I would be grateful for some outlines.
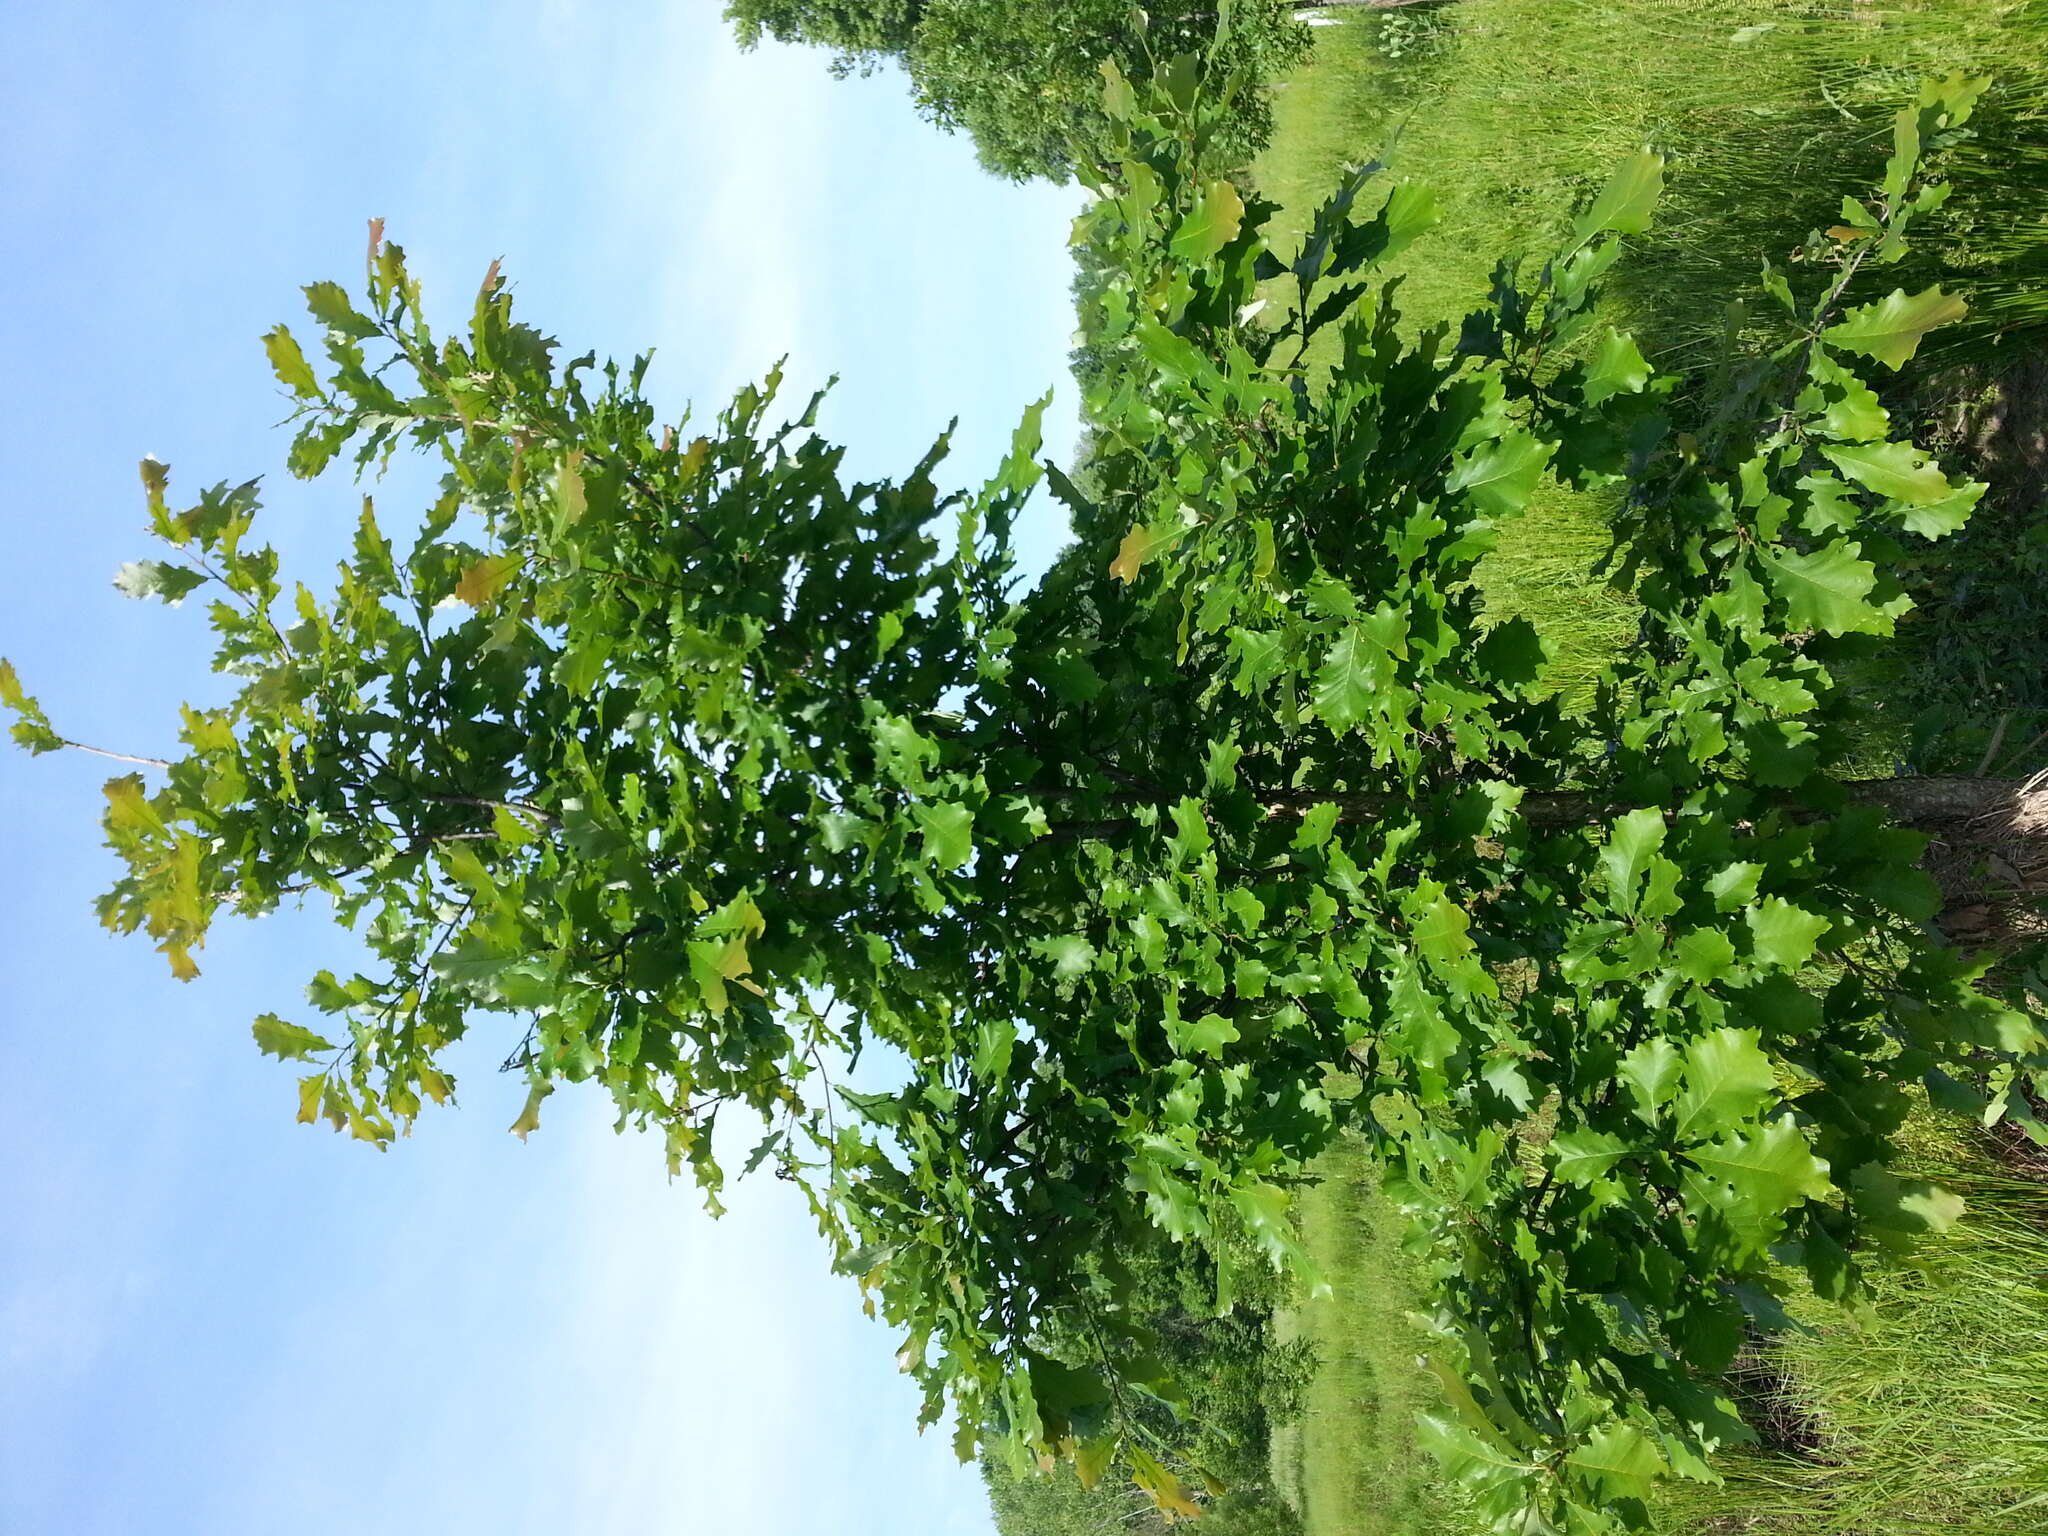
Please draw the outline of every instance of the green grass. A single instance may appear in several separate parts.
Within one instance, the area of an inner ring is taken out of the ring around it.
[[[1965,1195],[1971,1210],[1952,1235],[1920,1245],[1904,1263],[1878,1274],[1870,1317],[1855,1325],[1815,1302],[1794,1310],[1814,1331],[1787,1337],[1766,1360],[1781,1378],[1773,1419],[1813,1440],[1807,1454],[1751,1453],[1724,1458],[1725,1488],[1674,1488],[1663,1510],[1663,1528],[1676,1536],[1745,1532],[1779,1536],[1860,1536],[1936,1530],[1962,1536],[2016,1536],[2048,1527],[2048,1184],[2015,1173],[1971,1126],[1929,1119],[1920,1126],[1914,1150],[1917,1169]]]
[[[1428,1381],[1416,1367],[1422,1336],[1406,1319],[1421,1303],[1410,1261],[1400,1252],[1401,1218],[1378,1195],[1363,1146],[1345,1142],[1324,1156],[1315,1168],[1321,1182],[1304,1190],[1300,1203],[1303,1240],[1316,1264],[1333,1279],[1333,1295],[1303,1301],[1279,1318],[1283,1337],[1309,1338],[1318,1350],[1318,1369],[1303,1399],[1302,1417],[1274,1433],[1275,1483],[1300,1513],[1311,1536],[1475,1536],[1483,1527],[1436,1478],[1434,1465],[1415,1440],[1414,1414],[1433,1403]]]
[[[1942,281],[1971,295],[1977,315],[1952,344],[1979,361],[2015,354],[2040,339],[2048,313],[2048,125],[2048,0],[1876,0],[1872,4],[1750,0],[1461,0],[1437,10],[1443,45],[1394,65],[1374,45],[1380,17],[1318,29],[1315,60],[1274,91],[1275,139],[1252,167],[1252,180],[1284,209],[1280,229],[1298,230],[1345,165],[1383,155],[1394,174],[1429,184],[1443,209],[1442,227],[1394,265],[1411,327],[1456,320],[1482,301],[1500,256],[1544,252],[1620,157],[1648,143],[1670,155],[1669,185],[1656,228],[1614,271],[1607,312],[1665,366],[1684,370],[1708,362],[1729,300],[1753,291],[1760,256],[1785,265],[1810,228],[1836,222],[1840,195],[1875,178],[1889,149],[1890,117],[1927,73],[1994,70],[2000,82],[1979,113],[1983,140],[1956,157],[1951,215],[1887,281]],[[1636,631],[1635,605],[1590,572],[1607,543],[1609,500],[1551,487],[1512,525],[1478,575],[1493,609],[1534,621],[1553,651],[1549,682],[1571,703]]]
[[[1641,327],[1646,344],[1681,362],[1720,332],[1725,302],[1753,288],[1760,255],[1783,262],[1811,229],[1837,222],[1840,194],[1875,176],[1889,150],[1890,117],[1926,75],[1961,70],[1998,77],[1978,124],[1983,140],[1958,160],[1952,218],[1916,261],[1971,293],[1993,329],[2039,319],[2038,274],[2048,260],[2048,143],[2048,7],[2039,0],[1880,0],[1869,4],[1739,0],[1461,0],[1438,11],[1448,41],[1421,63],[1388,64],[1371,45],[1376,19],[1319,29],[1316,60],[1277,93],[1275,143],[1254,169],[1261,187],[1291,208],[1311,205],[1337,164],[1384,153],[1395,173],[1430,184],[1444,211],[1444,233],[1406,259],[1404,303],[1423,318],[1456,318],[1483,295],[1498,256],[1546,249],[1619,158],[1648,144],[1670,156],[1669,186],[1653,235],[1616,270],[1616,318]]]

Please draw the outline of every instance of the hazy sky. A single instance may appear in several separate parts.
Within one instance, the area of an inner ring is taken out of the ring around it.
[[[317,582],[352,528],[357,495],[340,479],[303,487],[281,477],[283,405],[256,340],[316,277],[358,282],[369,215],[406,245],[440,313],[459,322],[489,261],[502,256],[525,315],[579,351],[659,350],[650,385],[671,410],[694,398],[705,411],[787,351],[797,380],[844,377],[825,422],[860,472],[902,471],[957,413],[956,477],[979,479],[1028,401],[1058,383],[1048,443],[1073,441],[1064,245],[1073,195],[989,181],[964,147],[916,120],[895,77],[834,83],[818,54],[735,51],[710,0],[323,4],[0,3],[0,359],[0,644],[68,736],[152,755],[172,745],[178,699],[214,699],[202,612],[126,602],[108,584],[118,563],[148,554],[135,461],[150,452],[172,464],[174,490],[270,474],[264,533]],[[504,1135],[522,1091],[487,1069],[508,1042],[488,1042],[468,1059],[462,1100],[386,1155],[294,1124],[294,1072],[254,1052],[247,1021],[262,1010],[301,1015],[304,977],[349,955],[315,913],[220,929],[193,984],[176,984],[147,944],[101,933],[89,905],[111,874],[95,825],[105,764],[73,755],[34,759],[0,751],[0,1527],[12,1536],[279,1533],[957,1533],[989,1529],[978,1481],[936,1433],[919,1439],[890,1336],[864,1319],[782,1184],[749,1180],[714,1225],[689,1186],[666,1184],[658,1147],[611,1135],[600,1094],[559,1093],[529,1145]]]

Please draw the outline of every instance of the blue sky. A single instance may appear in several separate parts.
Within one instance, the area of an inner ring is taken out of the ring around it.
[[[280,476],[282,407],[256,341],[313,278],[359,274],[366,218],[380,214],[453,316],[499,256],[528,316],[580,350],[659,350],[650,384],[665,403],[710,408],[786,351],[797,383],[844,377],[824,423],[861,474],[902,471],[955,413],[959,480],[988,468],[1025,403],[1057,383],[1049,444],[1073,441],[1064,245],[1073,194],[984,178],[966,148],[916,120],[895,77],[834,83],[818,54],[735,51],[710,0],[651,3],[0,4],[0,257],[7,271],[0,372],[0,643],[67,735],[148,754],[170,746],[177,700],[213,698],[201,614],[125,602],[108,584],[117,564],[147,553],[135,461],[150,452],[172,464],[175,488],[269,474],[268,537],[315,580],[347,538],[356,499],[341,481],[298,487]],[[292,1073],[253,1051],[247,1021],[262,1010],[297,1013],[304,976],[345,957],[315,912],[221,930],[194,985],[175,984],[147,945],[102,934],[89,905],[110,874],[96,828],[101,763],[0,752],[0,1048],[0,1529],[14,1533],[472,1532],[967,1533],[989,1529],[978,1482],[936,1434],[919,1439],[890,1336],[863,1318],[782,1184],[750,1180],[714,1225],[649,1145],[612,1136],[600,1100],[561,1093],[528,1145],[505,1136],[520,1091],[473,1061],[459,1111],[434,1114],[385,1155],[294,1125]]]

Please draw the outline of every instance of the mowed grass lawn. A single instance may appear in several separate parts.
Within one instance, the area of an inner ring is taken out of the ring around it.
[[[1411,1261],[1399,1250],[1403,1218],[1377,1192],[1370,1160],[1361,1144],[1346,1142],[1325,1155],[1316,1168],[1322,1182],[1304,1191],[1300,1201],[1303,1240],[1318,1266],[1332,1280],[1333,1294],[1301,1302],[1276,1320],[1283,1340],[1308,1338],[1317,1349],[1318,1369],[1304,1396],[1300,1418],[1274,1432],[1274,1483],[1299,1511],[1310,1536],[1474,1536],[1485,1529],[1454,1490],[1443,1486],[1414,1433],[1414,1415],[1436,1403],[1430,1379],[1417,1365],[1424,1338],[1410,1317],[1423,1303]]]
[[[1995,72],[2000,82],[1985,110],[1985,141],[1956,157],[1959,218],[1900,281],[1942,281],[1971,293],[1977,319],[1959,344],[1986,366],[2039,343],[2047,253],[2048,3],[1970,0],[1829,5],[1783,0],[1460,0],[1437,11],[1446,33],[1391,62],[1373,40],[1381,18],[1349,18],[1318,30],[1316,59],[1275,93],[1276,135],[1251,177],[1299,229],[1344,166],[1377,157],[1436,192],[1444,223],[1402,259],[1400,301],[1413,329],[1456,320],[1483,300],[1498,256],[1543,251],[1620,156],[1649,144],[1671,156],[1670,186],[1655,234],[1616,271],[1608,314],[1670,368],[1697,369],[1764,253],[1779,261],[1883,160],[1891,114],[1926,73]],[[1884,1277],[1871,1313],[1853,1322],[1818,1306],[1800,1309],[1804,1328],[1751,1363],[1743,1390],[1779,1442],[1725,1458],[1726,1486],[1675,1488],[1658,1513],[1669,1536],[1946,1532],[1985,1536],[2048,1532],[2048,1185],[1970,1125],[1929,1117],[1916,1126],[1915,1160],[1971,1200],[1964,1224]],[[1302,1202],[1303,1237],[1337,1289],[1288,1313],[1284,1326],[1316,1343],[1322,1363],[1299,1422],[1275,1437],[1275,1471],[1314,1536],[1470,1536],[1478,1527],[1457,1490],[1441,1485],[1413,1433],[1413,1414],[1433,1400],[1410,1313],[1422,1303],[1396,1215],[1377,1195],[1363,1150],[1347,1145],[1327,1158]],[[1635,632],[1634,603],[1590,573],[1607,546],[1610,502],[1552,487],[1510,527],[1480,575],[1491,607],[1531,618],[1552,644],[1552,683],[1570,699]]]

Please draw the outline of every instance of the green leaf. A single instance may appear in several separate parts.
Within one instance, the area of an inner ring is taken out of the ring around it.
[[[937,743],[922,733],[906,718],[885,714],[877,718],[871,727],[879,771],[888,782],[916,792],[928,786],[928,774],[937,766],[939,751]]]
[[[1083,656],[1064,653],[1044,663],[1043,676],[1051,692],[1062,701],[1071,704],[1087,704],[1099,697],[1105,686],[1100,672]],[[900,619],[897,628],[900,633]]]
[[[827,850],[832,853],[843,853],[854,848],[866,846],[874,824],[854,813],[838,810],[833,810],[819,814],[818,821],[822,837]]]
[[[1176,519],[1166,524],[1150,527],[1134,525],[1126,535],[1109,567],[1109,574],[1126,584],[1134,582],[1145,563],[1178,543],[1185,531],[1183,525]]]
[[[1441,1413],[1424,1412],[1416,1414],[1417,1441],[1437,1459],[1452,1480],[1482,1490],[1506,1484],[1519,1484],[1537,1469],[1519,1457],[1496,1432],[1484,1437],[1475,1428]]]
[[[1892,629],[1892,619],[1867,600],[1877,583],[1875,566],[1860,558],[1860,544],[1835,542],[1805,554],[1765,549],[1759,551],[1769,576],[1770,594],[1784,606],[1788,624],[1795,630],[1809,630],[1837,636],[1854,633],[1889,634]]]
[[[265,349],[277,378],[301,399],[318,400],[324,397],[319,381],[287,327],[280,323],[263,337]]]
[[[1865,1220],[1885,1230],[1908,1234],[1938,1234],[1948,1231],[1964,1213],[1965,1203],[1961,1196],[1924,1180],[1900,1178],[1878,1164],[1868,1164],[1853,1170],[1848,1181],[1855,1207]]]
[[[304,1061],[312,1058],[316,1053],[333,1051],[337,1047],[318,1034],[284,1020],[274,1014],[266,1013],[254,1019],[252,1034],[260,1051],[282,1060]]]
[[[317,418],[308,422],[295,437],[287,455],[287,468],[297,479],[313,479],[322,473],[354,431],[354,425],[348,420],[324,421]]]
[[[1309,1290],[1317,1289],[1312,1260],[1296,1235],[1288,1192],[1279,1186],[1261,1180],[1232,1187],[1230,1200],[1244,1224],[1247,1233],[1278,1270],[1294,1274],[1308,1281]]]
[[[1752,934],[1754,954],[1762,963],[1787,969],[1798,969],[1810,960],[1820,938],[1831,926],[1827,918],[1806,911],[1780,898],[1770,897],[1744,914]]]
[[[1696,1211],[1717,1210],[1749,1252],[1762,1253],[1781,1231],[1780,1213],[1804,1201],[1826,1199],[1834,1189],[1827,1164],[1815,1156],[1798,1126],[1782,1118],[1757,1132],[1733,1134],[1687,1153],[1699,1171],[1686,1179],[1687,1205]]]
[[[1828,344],[1875,360],[1896,371],[1913,357],[1927,332],[1965,317],[1968,306],[1958,297],[1944,293],[1935,285],[1916,295],[1907,295],[1903,289],[1897,289],[1883,299],[1848,311],[1842,319],[1821,333]]]
[[[1706,887],[1715,900],[1716,909],[1725,912],[1739,909],[1748,905],[1755,900],[1762,868],[1758,863],[1737,862],[1729,865],[1708,878]]]
[[[1701,985],[1708,985],[1734,968],[1736,953],[1732,941],[1718,929],[1700,928],[1691,930],[1674,942],[1673,949],[1680,971],[1689,979]]]
[[[446,981],[482,995],[490,995],[499,975],[519,957],[499,950],[477,933],[465,934],[458,943],[434,956],[431,963],[433,971]]]
[[[1953,495],[1956,489],[1929,456],[1909,443],[1885,442],[1854,446],[1823,445],[1822,452],[1846,475],[1882,497],[1916,506],[1932,505]]]
[[[489,897],[495,894],[496,887],[488,870],[470,842],[465,840],[439,844],[434,852],[449,876],[465,888],[481,896]]]
[[[573,525],[581,520],[588,508],[588,492],[582,468],[583,452],[579,449],[565,453],[557,469],[556,480],[557,504],[565,526]]]
[[[1549,1144],[1556,1175],[1568,1185],[1583,1187],[1611,1169],[1629,1154],[1631,1145],[1618,1136],[1581,1127],[1556,1135]]]
[[[1387,655],[1384,649],[1373,644],[1358,624],[1348,625],[1327,653],[1323,666],[1317,671],[1313,702],[1317,716],[1336,734],[1346,733],[1371,716],[1373,699],[1386,672]]]
[[[950,871],[965,865],[973,854],[972,834],[974,815],[970,807],[950,802],[914,804],[911,808],[923,834],[921,856],[925,863],[939,870]]]
[[[1241,1038],[1241,1033],[1230,1020],[1218,1014],[1209,1013],[1190,1021],[1168,1022],[1168,1032],[1177,1053],[1182,1056],[1202,1055],[1221,1059],[1225,1047]]]
[[[1623,1056],[1617,1069],[1617,1077],[1628,1086],[1636,1102],[1636,1115],[1647,1123],[1654,1123],[1659,1109],[1669,1101],[1678,1084],[1682,1068],[1682,1057],[1672,1042],[1660,1036],[1641,1043]]]
[[[1249,696],[1256,696],[1264,692],[1280,674],[1285,662],[1285,641],[1280,633],[1233,627],[1230,633],[1229,650],[1238,667],[1233,683],[1236,690]]]
[[[1184,797],[1169,808],[1176,831],[1165,840],[1169,857],[1176,868],[1185,869],[1198,866],[1214,847],[1214,838],[1209,828],[1201,801],[1192,797]]]
[[[1483,515],[1495,518],[1510,517],[1525,508],[1551,457],[1553,447],[1525,434],[1516,432],[1486,443],[1455,462],[1445,482],[1447,490],[1464,494]]]
[[[1609,329],[1587,365],[1582,388],[1583,397],[1588,405],[1597,406],[1619,393],[1639,393],[1649,381],[1652,372],[1631,335]]]
[[[1510,1054],[1499,1054],[1487,1061],[1481,1072],[1481,1079],[1520,1113],[1528,1113],[1535,1105],[1536,1095],[1523,1068],[1523,1059]]]
[[[511,580],[524,564],[520,555],[508,552],[479,559],[464,569],[453,591],[454,600],[472,607],[481,607],[489,603]]]
[[[1017,1034],[1016,1024],[1004,1018],[987,1018],[977,1026],[975,1051],[969,1068],[976,1079],[986,1084],[999,1084],[1007,1078]]]
[[[1322,802],[1310,808],[1305,812],[1290,846],[1296,850],[1311,851],[1319,849],[1328,842],[1341,812],[1341,807],[1333,802]]]
[[[1245,210],[1243,202],[1232,182],[1220,179],[1209,182],[1198,191],[1192,207],[1173,238],[1171,252],[1177,259],[1198,265],[1208,261],[1237,237]]]
[[[1065,935],[1056,937],[1033,940],[1031,950],[1053,961],[1055,977],[1061,981],[1073,981],[1090,971],[1096,961],[1096,950],[1087,939],[1078,935]]]
[[[1265,915],[1265,906],[1248,888],[1236,887],[1225,893],[1223,900],[1224,910],[1230,914],[1235,931],[1245,936],[1254,938],[1259,934]]]
[[[1345,228],[1336,236],[1323,277],[1334,278],[1382,263],[1400,253],[1439,221],[1434,192],[1420,183],[1406,182],[1394,185],[1381,209],[1370,218]],[[1321,323],[1348,308],[1364,290],[1362,283],[1334,291],[1326,298],[1307,328],[1312,331]]]
[[[1589,208],[1575,221],[1574,232],[1582,243],[1601,233],[1641,234],[1647,231],[1663,187],[1664,156],[1649,152],[1640,152],[1624,159]]]
[[[1205,1238],[1210,1230],[1198,1191],[1184,1179],[1166,1167],[1156,1154],[1143,1153],[1132,1160],[1127,1182],[1133,1190],[1145,1196],[1148,1210],[1155,1225],[1176,1239]]]
[[[154,560],[145,560],[122,565],[116,573],[114,584],[125,596],[138,599],[158,597],[171,606],[178,606],[185,596],[209,580],[204,574],[188,567]]]
[[[1797,314],[1797,306],[1792,292],[1785,276],[1776,269],[1766,256],[1761,259],[1761,283],[1767,294],[1777,300],[1788,313]]]
[[[520,1114],[507,1129],[524,1143],[532,1131],[539,1129],[540,1121],[539,1113],[541,1102],[555,1090],[552,1082],[543,1080],[533,1083]]]
[[[15,742],[33,755],[61,750],[68,744],[51,726],[42,707],[36,699],[26,694],[10,661],[0,657],[0,705],[18,716],[10,728],[10,735]]]
[[[1676,1135],[1683,1141],[1702,1140],[1751,1121],[1778,1095],[1777,1077],[1769,1059],[1761,1049],[1757,1031],[1722,1028],[1689,1043],[1684,1053],[1684,1086],[1676,1106]]]
[[[1625,915],[1633,911],[1638,903],[1637,884],[1666,839],[1667,829],[1663,813],[1655,808],[1641,808],[1619,817],[1613,825],[1607,842],[1599,854],[1598,866],[1605,873],[1610,905],[1617,912]]]
[[[1390,1015],[1399,1029],[1396,1037],[1403,1052],[1427,1072],[1433,1073],[1459,1052],[1464,1042],[1456,1026],[1444,1017],[1442,1009],[1423,981],[1418,967],[1410,960],[1401,967],[1388,994]]]
[[[1112,58],[1104,58],[1097,67],[1104,78],[1103,102],[1106,115],[1116,121],[1129,121],[1135,113],[1137,105],[1135,92]]]
[[[1972,482],[1959,488],[1950,496],[1936,503],[1895,507],[1901,523],[1909,532],[1927,539],[1938,539],[1956,531],[1966,524],[1989,487],[1986,482]]]
[[[1654,1442],[1632,1423],[1608,1423],[1594,1430],[1583,1444],[1566,1458],[1566,1463],[1612,1499],[1646,1500],[1654,1480],[1666,1465]]]
[[[1199,1518],[1202,1511],[1176,1474],[1139,1445],[1127,1442],[1124,1453],[1131,1466],[1133,1483],[1151,1499],[1166,1521]]]
[[[1472,920],[1463,908],[1451,900],[1437,887],[1437,894],[1413,914],[1412,941],[1418,953],[1440,966],[1454,964],[1471,954],[1476,946],[1468,935]]]
[[[1114,1459],[1120,1444],[1119,1438],[1112,1433],[1095,1439],[1081,1441],[1075,1450],[1074,1461],[1076,1475],[1083,1488],[1091,1491],[1095,1488]]]
[[[1440,214],[1433,189],[1420,182],[1399,182],[1392,188],[1385,203],[1376,218],[1384,223],[1386,231],[1384,242],[1377,251],[1375,259],[1385,261],[1400,253],[1439,222]]]
[[[1476,651],[1479,675],[1510,691],[1521,692],[1533,689],[1540,683],[1544,668],[1551,659],[1550,647],[1536,626],[1525,619],[1517,617],[1495,624],[1487,630]]]
[[[367,339],[378,334],[377,323],[355,310],[345,290],[333,281],[320,281],[306,286],[303,290],[306,296],[308,310],[323,327],[355,340]]]
[[[1873,390],[1821,348],[1816,348],[1808,366],[1821,392],[1820,434],[1854,444],[1883,439],[1890,430],[1890,418]]]

